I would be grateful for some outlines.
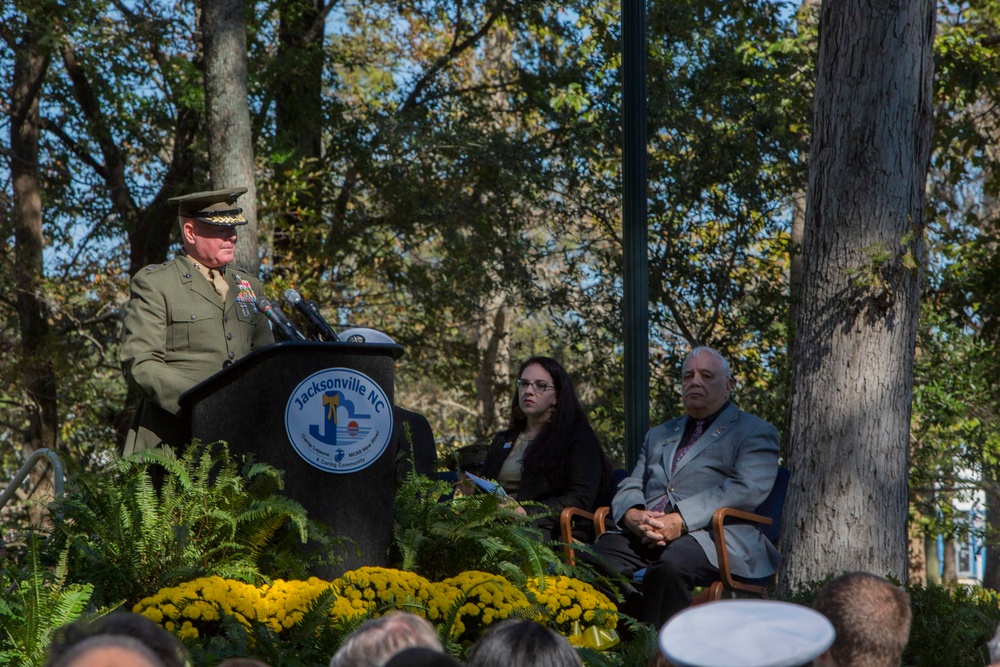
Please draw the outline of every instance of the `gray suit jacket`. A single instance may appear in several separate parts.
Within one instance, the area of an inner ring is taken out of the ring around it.
[[[630,475],[620,483],[612,504],[613,517],[618,522],[631,507],[652,507],[666,495],[688,525],[690,533],[699,543],[714,566],[719,566],[710,529],[712,514],[723,506],[753,512],[768,496],[777,474],[779,445],[778,432],[772,425],[730,404],[683,457],[674,473],[669,473],[674,453],[683,435],[688,416],[679,417],[651,429],[647,435],[637,463]],[[780,563],[780,555],[754,524],[738,523],[726,526],[726,538],[731,571],[738,576],[758,579],[772,575]]]

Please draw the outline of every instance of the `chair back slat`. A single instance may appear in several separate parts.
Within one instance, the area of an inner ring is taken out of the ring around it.
[[[760,526],[761,531],[772,544],[777,545],[780,537],[780,522],[791,472],[786,467],[779,467],[777,476],[769,495],[761,505],[756,509],[755,513],[772,519],[772,524],[768,526],[764,525]]]
[[[617,491],[618,486],[628,475],[628,471],[620,468],[615,468],[612,472],[611,480],[607,480],[604,488],[597,502],[597,507],[610,506]]]

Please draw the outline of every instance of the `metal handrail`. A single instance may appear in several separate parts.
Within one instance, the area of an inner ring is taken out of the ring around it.
[[[14,495],[17,489],[28,475],[38,460],[44,457],[49,459],[54,471],[55,485],[54,491],[56,498],[61,499],[64,493],[64,470],[62,462],[57,452],[47,448],[43,448],[35,451],[21,467],[11,483],[0,495],[0,511]]]

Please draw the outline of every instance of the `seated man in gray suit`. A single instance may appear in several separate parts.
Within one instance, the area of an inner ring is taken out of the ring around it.
[[[621,530],[604,533],[593,545],[605,564],[629,578],[638,570],[647,567],[641,596],[633,589],[627,590],[625,611],[658,628],[672,615],[691,605],[693,587],[709,583],[719,570],[710,528],[711,517],[718,508],[729,507],[753,512],[768,496],[778,471],[779,434],[772,425],[742,411],[728,401],[733,384],[727,361],[714,349],[700,346],[692,351],[682,365],[682,398],[687,414],[650,429],[634,470],[619,486],[612,503],[612,515]],[[780,561],[779,553],[754,524],[736,524],[725,527],[730,567],[734,575],[758,579],[774,574]]]

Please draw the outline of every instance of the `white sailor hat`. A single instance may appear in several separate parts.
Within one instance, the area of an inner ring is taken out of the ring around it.
[[[355,343],[368,343],[395,344],[395,341],[385,333],[370,328],[354,327],[341,332],[338,336],[341,341]]]
[[[666,658],[676,667],[797,667],[809,664],[832,645],[835,635],[834,627],[825,616],[807,607],[784,602],[764,600],[721,600],[691,607],[673,616],[659,632],[659,646]]]

